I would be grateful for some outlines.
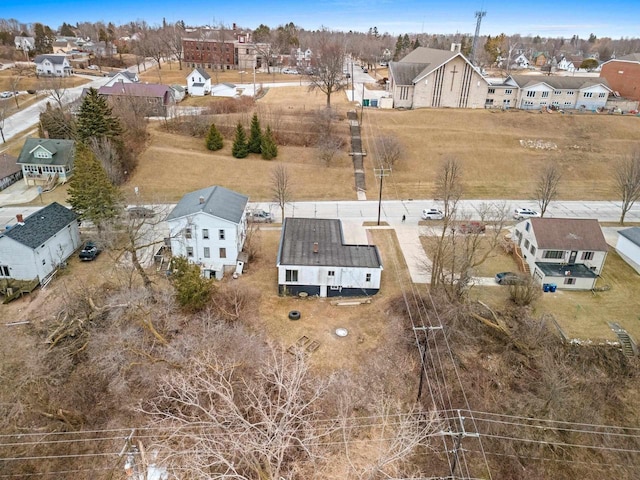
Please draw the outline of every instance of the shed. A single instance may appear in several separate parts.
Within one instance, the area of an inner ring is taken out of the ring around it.
[[[640,227],[631,227],[631,228],[620,230],[616,246],[616,250],[621,257],[633,268],[640,274]]]

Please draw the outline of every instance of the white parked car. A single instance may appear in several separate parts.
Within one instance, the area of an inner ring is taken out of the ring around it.
[[[539,217],[540,217],[540,213],[536,211],[526,208],[516,208],[514,212],[513,218],[517,220],[521,220],[526,218]]]
[[[0,98],[11,98],[9,97],[13,96],[14,92],[9,91],[5,91],[5,92],[0,93]]]
[[[291,68],[283,68],[282,71],[283,74],[292,74],[297,75],[298,73],[297,69]]]
[[[437,209],[423,209],[421,217],[425,220],[441,220],[445,217],[444,216],[443,212]]]
[[[88,69],[93,70],[99,70],[99,66],[95,65],[90,65],[86,68]]]

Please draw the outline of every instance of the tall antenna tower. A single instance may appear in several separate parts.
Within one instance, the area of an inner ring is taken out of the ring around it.
[[[486,15],[486,11],[476,11],[475,14],[477,21],[475,33],[472,46],[471,60],[474,65],[476,65],[476,53],[478,42],[482,18]]]

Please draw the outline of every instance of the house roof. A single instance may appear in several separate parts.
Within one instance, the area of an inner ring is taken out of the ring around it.
[[[199,213],[204,213],[238,224],[241,222],[248,200],[248,196],[239,193],[220,186],[212,186],[185,194],[180,201],[167,217],[167,221]]]
[[[450,61],[454,58],[459,56],[467,63],[471,64],[460,52],[422,47],[418,47],[400,60],[399,62],[391,62],[389,66],[396,85],[410,85],[426,76],[436,69]]]
[[[389,68],[394,79],[396,85],[412,85],[414,80],[425,68],[425,63],[394,62],[389,62]]]
[[[52,64],[57,64],[62,65],[67,57],[67,55],[43,54],[45,55],[39,55],[35,57],[34,61],[36,64],[44,62],[45,60],[49,60]]]
[[[151,98],[160,98],[165,99],[166,94],[171,92],[170,87],[161,84],[131,83],[116,82],[113,86],[101,86],[98,90],[98,94],[110,96],[127,96]]]
[[[137,77],[137,73],[131,72],[127,70],[126,70],[115,72],[111,72],[107,75],[112,78],[121,75],[129,79],[130,81],[135,82]]]
[[[640,246],[640,227],[632,227],[627,229],[621,230],[617,233],[622,236],[626,238],[633,243],[638,246]]]
[[[335,266],[340,267],[360,267],[381,268],[382,264],[377,247],[373,245],[348,245],[344,244],[341,221],[337,219],[297,218],[286,218],[282,230],[278,260],[279,265]],[[317,254],[314,250],[314,246],[317,242]]]
[[[4,178],[8,176],[16,173],[20,171],[22,167],[17,164],[17,158],[13,156],[9,155],[5,153],[0,153],[0,179]]]
[[[19,224],[6,231],[3,235],[33,249],[37,248],[54,235],[78,218],[76,213],[54,201],[49,205],[25,218],[23,224]]]
[[[206,80],[210,79],[211,78],[209,74],[202,68],[196,68],[195,71],[196,71]]]
[[[598,221],[594,219],[545,218],[532,218],[526,221],[531,223],[537,243],[539,249],[552,250],[608,251],[608,247]]]
[[[542,77],[538,76],[522,75],[510,75],[510,78],[521,88],[525,88],[544,83],[555,89],[573,89],[577,90],[600,85],[610,89],[606,79],[599,77],[573,76],[546,76]]]
[[[625,55],[618,58],[617,60],[631,61],[636,62],[640,62],[640,53],[630,53],[632,54]]]
[[[59,139],[26,138],[22,149],[17,161],[18,164],[58,165],[73,165],[74,153],[74,148],[75,144],[73,140]],[[33,153],[41,148],[43,148],[52,154],[51,158],[36,158]]]

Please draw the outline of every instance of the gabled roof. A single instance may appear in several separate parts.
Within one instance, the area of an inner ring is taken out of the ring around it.
[[[543,218],[532,218],[526,221],[531,223],[538,247],[538,249],[553,250],[607,251],[608,247],[598,221],[594,219]]]
[[[203,79],[207,80],[211,78],[209,74],[202,68],[195,68],[194,70],[198,72],[198,73]]]
[[[17,163],[17,158],[12,156],[5,153],[0,153],[0,180],[8,176],[16,173],[20,171],[21,167]]]
[[[137,73],[131,72],[127,70],[126,70],[115,72],[111,72],[107,75],[112,78],[121,75],[129,79],[130,81],[135,82],[137,77]]]
[[[239,193],[220,186],[212,186],[189,193],[183,196],[180,201],[167,217],[168,221],[199,213],[204,213],[238,224],[241,222],[248,200],[248,196]]]
[[[344,244],[341,221],[337,219],[297,218],[286,218],[283,226],[278,257],[278,265],[287,265],[325,266],[348,267],[381,268],[382,264],[377,247],[373,245],[348,245]]]
[[[45,55],[39,55],[35,57],[34,61],[36,64],[44,62],[45,60],[49,60],[52,64],[55,64],[62,65],[67,57],[67,55],[43,54]]]
[[[71,223],[78,220],[77,214],[56,202],[55,202],[32,214],[25,219],[23,224],[19,224],[6,231],[4,235],[32,249],[37,248],[54,235]]]
[[[160,98],[164,99],[167,93],[171,91],[170,87],[160,84],[149,84],[116,82],[113,86],[101,86],[98,90],[98,94],[110,96],[129,96],[151,98]]]
[[[74,155],[74,140],[58,139],[27,138],[16,163],[21,164],[58,165],[73,165]],[[34,153],[40,147],[52,153],[52,158],[40,158],[34,157]]]
[[[632,53],[618,58],[617,60],[629,61],[636,62],[640,62],[640,53]]]
[[[526,88],[541,84],[545,84],[551,88],[568,90],[569,89],[579,90],[596,86],[601,85],[610,90],[611,90],[605,78],[599,77],[573,76],[544,76],[516,75],[509,76],[505,81],[506,82],[511,78],[519,88]]]
[[[638,246],[640,246],[640,227],[632,227],[627,229],[621,230],[617,233],[622,236],[626,238],[633,243]]]

